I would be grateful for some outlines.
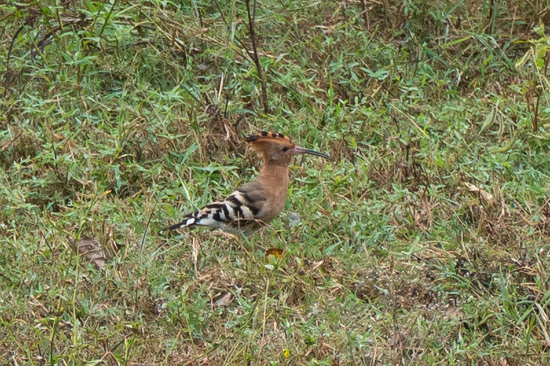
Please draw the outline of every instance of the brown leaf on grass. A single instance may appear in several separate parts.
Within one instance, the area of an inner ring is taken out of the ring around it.
[[[495,202],[494,196],[488,192],[478,187],[473,184],[466,182],[462,183],[467,187],[469,191],[474,192],[478,192],[481,196],[487,203],[491,208],[494,204],[494,200]]]
[[[464,314],[459,306],[446,306],[445,309],[445,315],[444,319],[448,320],[455,319],[462,319],[464,316]]]
[[[483,198],[488,204],[489,206],[493,206],[494,204],[494,196],[488,192],[484,190],[480,190],[480,193]]]
[[[98,240],[94,238],[83,238],[75,244],[72,238],[68,237],[69,245],[79,254],[81,254],[91,262],[96,265],[97,268],[101,270],[105,269],[105,255]]]
[[[479,188],[476,186],[470,183],[466,182],[462,183],[467,187],[469,191],[475,192],[479,192],[480,188]]]
[[[315,269],[319,268],[322,264],[323,266],[324,260],[320,260],[322,261],[314,262],[312,267],[311,270],[312,271],[317,270]]]
[[[213,306],[214,308],[222,306],[226,306],[229,305],[232,296],[233,295],[229,292],[224,295],[224,296],[220,298],[215,302]]]
[[[267,262],[270,258],[268,258],[272,256],[278,259],[279,258],[284,254],[284,250],[277,248],[271,248],[267,250],[264,257]]]

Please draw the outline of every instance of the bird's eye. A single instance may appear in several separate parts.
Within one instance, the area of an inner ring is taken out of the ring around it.
[[[288,147],[284,146],[282,149],[283,153],[284,152],[288,151]]]

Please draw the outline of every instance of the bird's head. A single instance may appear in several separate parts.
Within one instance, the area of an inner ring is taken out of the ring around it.
[[[309,154],[319,156],[327,159],[331,159],[329,155],[312,150],[307,149],[296,145],[289,137],[280,133],[263,131],[257,134],[248,136],[246,139],[252,149],[262,155],[266,164],[288,166],[290,163],[294,155]]]

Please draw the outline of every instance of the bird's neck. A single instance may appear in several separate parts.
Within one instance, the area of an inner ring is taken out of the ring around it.
[[[285,190],[288,188],[289,180],[289,174],[287,165],[282,165],[272,164],[268,162],[264,162],[263,166],[258,177],[258,178],[263,180],[267,182],[270,186],[281,188]]]

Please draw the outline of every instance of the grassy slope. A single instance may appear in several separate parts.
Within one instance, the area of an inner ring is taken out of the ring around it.
[[[546,44],[540,22],[549,21],[548,1],[522,2],[444,2],[367,2],[367,25],[359,2],[262,2],[257,10],[256,29],[271,113],[264,114],[256,68],[241,44],[251,49],[244,2],[120,2],[102,7],[99,3],[40,1],[18,7],[0,4],[2,93],[0,123],[0,358],[12,364],[176,364],[186,362],[193,364],[398,364],[546,364],[549,338],[547,279],[550,208],[547,122],[549,114]],[[294,164],[292,191],[282,218],[251,238],[232,239],[199,229],[166,239],[155,231],[253,177],[260,166],[238,137],[263,128],[289,134],[302,145],[333,154],[333,163],[309,157]],[[66,237],[97,237],[109,259],[103,272],[71,250]],[[271,247],[287,250],[279,261],[263,255]],[[302,216],[299,225],[289,227],[288,218],[292,211]],[[465,183],[473,184],[482,190],[470,191]]]

